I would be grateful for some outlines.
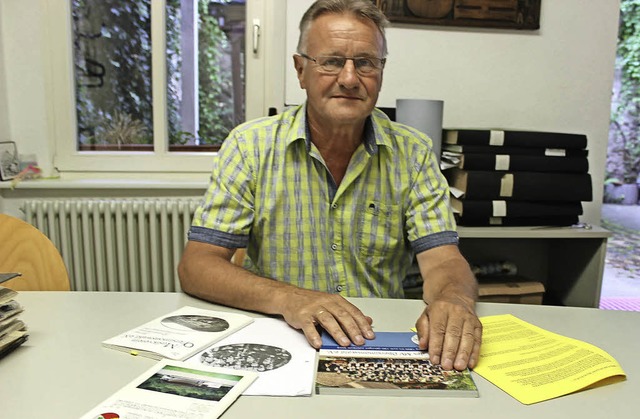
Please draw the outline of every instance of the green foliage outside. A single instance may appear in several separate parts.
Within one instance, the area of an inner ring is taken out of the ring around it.
[[[200,18],[199,35],[199,127],[198,136],[202,144],[221,145],[228,134],[235,125],[233,99],[230,95],[233,90],[232,76],[230,66],[223,65],[224,58],[230,55],[230,46],[227,38],[220,28],[216,19],[209,15],[207,9],[209,1],[205,0],[199,0],[198,5]]]
[[[152,70],[151,63],[151,11],[150,0],[72,0],[72,9],[74,40],[74,59],[76,79],[76,104],[79,144],[101,144],[112,145],[133,144],[153,144]],[[197,133],[186,132],[182,127],[180,114],[181,52],[181,31],[180,0],[166,0],[167,100],[167,121],[170,145],[194,144],[197,137],[201,145],[220,145],[238,121],[234,121],[233,92],[229,41],[215,18],[209,15],[209,0],[198,0],[198,21],[199,129]],[[227,0],[218,0],[218,4]]]
[[[94,0],[72,0],[72,11],[74,35],[74,63],[76,71],[76,102],[79,140],[81,144],[152,144],[151,57],[151,40],[150,35],[151,19],[150,1]]]
[[[612,123],[611,141],[619,146],[615,150],[621,154],[620,160],[621,166],[608,172],[609,178],[616,178],[623,183],[635,183],[640,173],[640,37],[640,0],[621,0],[620,7],[620,20],[617,49],[616,71],[620,80],[619,91],[614,97],[614,107],[612,107],[611,123]]]
[[[221,145],[230,131],[235,125],[234,118],[233,99],[230,92],[233,92],[232,77],[229,61],[230,48],[228,39],[216,19],[209,14],[209,0],[198,0],[198,86],[199,108],[199,130],[196,134],[184,131],[180,121],[178,87],[181,80],[180,35],[180,0],[167,0],[167,73],[169,81],[168,94],[168,120],[170,144],[192,144],[197,136],[201,145]]]

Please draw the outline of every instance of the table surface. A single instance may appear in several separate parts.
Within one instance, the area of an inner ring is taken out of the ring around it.
[[[17,299],[26,309],[20,316],[29,326],[30,338],[26,343],[0,361],[0,418],[77,418],[115,392],[154,364],[155,360],[133,356],[100,346],[103,340],[186,305],[218,310],[237,311],[195,299],[180,293],[21,292]],[[337,418],[409,418],[420,417],[443,418],[553,418],[577,417],[582,418],[637,417],[640,406],[638,391],[640,387],[640,312],[607,311],[588,308],[478,303],[479,316],[509,313],[550,331],[591,343],[606,351],[619,361],[628,376],[626,381],[596,388],[532,405],[523,405],[478,375],[472,372],[480,393],[480,398],[331,396],[291,397],[270,397],[242,396],[224,413],[223,418]],[[419,300],[369,299],[353,298],[352,302],[374,318],[374,329],[382,331],[403,331],[412,326],[424,305]]]

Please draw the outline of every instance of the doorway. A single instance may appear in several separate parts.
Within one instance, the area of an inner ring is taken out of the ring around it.
[[[640,245],[640,204],[638,195],[640,180],[640,33],[640,4],[633,0],[621,0],[620,9],[620,22],[612,99],[604,198],[602,210],[602,226],[614,234],[608,242],[604,276],[600,308],[640,311],[640,257],[638,249]]]

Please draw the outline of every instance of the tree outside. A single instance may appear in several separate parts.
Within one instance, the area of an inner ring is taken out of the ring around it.
[[[607,171],[605,201],[632,204],[638,204],[638,186],[640,171],[640,0],[621,0],[621,7],[615,75],[612,98],[612,108],[606,173]]]

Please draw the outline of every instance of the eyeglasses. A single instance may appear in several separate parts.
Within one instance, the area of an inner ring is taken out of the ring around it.
[[[385,58],[365,57],[353,57],[331,56],[319,56],[314,58],[303,53],[299,53],[300,56],[313,62],[318,65],[318,69],[321,73],[329,75],[336,75],[340,73],[348,60],[352,61],[357,73],[364,76],[373,75],[380,72],[384,67],[386,60]]]

